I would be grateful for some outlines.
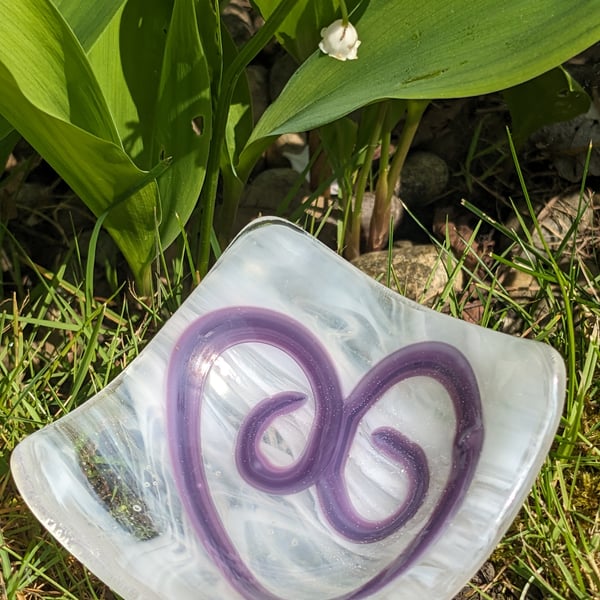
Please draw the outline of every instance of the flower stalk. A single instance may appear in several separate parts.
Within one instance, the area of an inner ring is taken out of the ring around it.
[[[346,5],[345,0],[340,0],[340,9],[342,17],[342,24],[344,27],[348,26],[349,22],[349,17],[348,10]]]

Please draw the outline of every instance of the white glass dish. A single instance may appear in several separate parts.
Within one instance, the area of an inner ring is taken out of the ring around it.
[[[486,330],[417,305],[368,278],[303,231],[280,219],[261,219],[248,226],[229,247],[206,278],[131,365],[106,388],[76,410],[24,440],[12,455],[12,469],[18,488],[35,514],[60,542],[125,599],[202,599],[304,600],[452,598],[488,557],[520,508],[545,457],[559,422],[565,389],[564,364],[549,346]]]

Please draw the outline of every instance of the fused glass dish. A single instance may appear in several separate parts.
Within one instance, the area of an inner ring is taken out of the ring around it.
[[[417,305],[367,277],[299,228],[279,219],[262,219],[250,224],[233,242],[201,284],[136,359],[110,385],[73,412],[25,439],[12,454],[12,469],[16,483],[35,515],[65,547],[124,598],[302,600],[453,598],[486,559],[519,510],[548,451],[559,422],[565,388],[564,362],[548,345],[489,331]]]

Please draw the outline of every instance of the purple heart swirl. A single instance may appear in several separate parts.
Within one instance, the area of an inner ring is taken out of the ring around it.
[[[278,348],[295,360],[307,378],[315,404],[313,424],[302,453],[292,464],[284,466],[273,465],[260,449],[262,435],[276,418],[297,408],[308,399],[300,392],[284,391],[259,402],[244,419],[237,436],[235,454],[238,471],[247,483],[269,494],[279,495],[294,494],[314,485],[322,511],[333,530],[355,543],[372,543],[390,536],[410,520],[423,504],[429,488],[429,472],[426,455],[419,445],[391,427],[377,428],[371,435],[374,446],[401,466],[408,482],[406,498],[394,513],[381,520],[365,520],[353,507],[344,479],[345,465],[360,421],[377,400],[395,385],[406,379],[419,376],[432,378],[443,386],[451,399],[456,416],[451,468],[446,485],[427,522],[391,564],[359,587],[334,600],[360,599],[384,586],[407,569],[437,537],[462,500],[472,480],[481,451],[484,436],[479,391],[475,375],[465,356],[453,346],[442,342],[419,342],[402,348],[385,357],[364,376],[347,398],[343,398],[336,370],[326,350],[310,331],[296,321],[280,313],[255,307],[232,307],[211,312],[192,323],[177,342],[171,357],[167,377],[167,431],[177,487],[185,510],[196,532],[212,559],[232,586],[245,598],[253,600],[281,600],[260,583],[244,562],[227,533],[211,496],[202,457],[201,406],[206,378],[216,359],[229,348],[244,343],[262,343]]]

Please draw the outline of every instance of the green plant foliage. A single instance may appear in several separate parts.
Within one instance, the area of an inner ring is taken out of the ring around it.
[[[126,0],[107,0],[94,6],[94,10],[90,10],[89,5],[78,0],[54,0],[54,4],[74,32],[85,51],[89,50],[106,27],[114,15]],[[0,115],[0,139],[4,138],[13,127],[9,122]]]
[[[347,116],[319,128],[319,136],[325,152],[326,153],[330,164],[338,180],[342,179],[346,170],[347,170],[357,162],[353,155],[359,151],[356,146],[358,131],[358,126],[356,122]]]
[[[220,150],[220,167],[223,191],[223,203],[216,219],[215,226],[221,236],[225,246],[228,240],[237,209],[237,203],[243,191],[247,174],[240,176],[235,167],[239,162],[239,154],[246,144],[251,134],[254,125],[250,92],[247,78],[243,72],[236,82],[229,108],[226,125],[224,142]],[[225,29],[222,33],[222,45],[224,65],[230,66],[237,55],[237,48],[228,33]]]
[[[486,0],[449,4],[439,0],[410,5],[389,0],[255,0],[267,21],[239,53],[222,27],[219,12],[224,3],[216,0],[107,0],[98,6],[74,0],[0,0],[0,151],[5,155],[15,137],[8,137],[14,127],[49,162],[106,226],[146,291],[155,250],[166,248],[179,234],[201,198],[197,246],[201,274],[209,268],[209,241],[216,223],[218,239],[226,241],[245,182],[261,152],[274,134],[312,129],[340,118],[353,110],[388,98],[404,101],[465,96],[500,90],[527,80],[555,66],[600,39],[600,7],[595,0],[584,0],[572,6],[558,0],[502,5]],[[242,71],[274,34],[298,61],[307,59],[251,134],[250,99]],[[348,10],[362,42],[357,60],[340,62],[317,51],[321,30]],[[352,157],[364,152],[365,132],[370,141],[370,130],[360,124]],[[387,137],[405,105],[398,103],[399,115],[390,113],[381,133]],[[224,192],[219,211],[215,210],[218,190]],[[520,114],[516,120],[525,123],[528,115]]]
[[[181,232],[181,224],[187,221],[195,205],[203,183],[211,136],[212,114],[209,68],[198,33],[195,3],[190,0],[167,2],[156,0],[128,0],[123,9],[118,11],[89,54],[90,61],[108,102],[126,151],[140,169],[149,170],[163,159],[171,158],[171,166],[157,179],[160,195],[158,219],[159,244],[165,249]]]
[[[581,86],[563,68],[559,67],[522,84],[506,90],[503,95],[509,107],[512,119],[512,131],[513,139],[518,146],[532,133],[544,125],[569,120],[587,111],[590,105],[590,99]]]
[[[198,31],[195,0],[111,2],[96,13],[66,0],[61,3],[82,40],[77,39],[64,18],[48,0],[16,3],[0,0],[5,15],[0,28],[0,78],[4,92],[0,100],[0,113],[37,149],[98,217],[111,210],[104,223],[128,261],[139,283],[146,292],[150,283],[148,270],[158,247],[166,248],[180,233],[197,202],[206,171],[212,125],[211,83],[208,65]],[[219,15],[212,10],[213,26],[204,26],[213,33]],[[198,2],[200,9],[214,8],[210,1]],[[168,160],[171,167],[162,170],[159,165]]]
[[[195,8],[193,0],[176,0],[167,36],[156,105],[156,120],[154,124],[153,151],[157,160],[167,157],[173,157],[172,167],[158,179],[162,212],[160,222],[161,248],[167,247],[181,232],[181,223],[186,223],[195,206],[205,177],[212,130],[212,116],[211,93],[208,65],[197,29]]]
[[[155,183],[147,180],[147,173],[137,168],[124,151],[107,104],[81,46],[60,14],[48,0],[23,0],[17,3],[0,0],[0,90],[0,112],[42,155],[98,216],[110,210],[105,225],[127,259],[136,277],[141,281],[154,252],[155,215],[158,201],[158,189]]]
[[[90,4],[79,0],[54,0],[54,4],[60,13],[72,29],[85,51],[89,51],[104,30],[117,12],[122,8],[126,0],[106,0],[94,3],[92,11]]]
[[[239,78],[234,89],[229,109],[222,164],[222,168],[229,169],[237,163],[239,153],[245,145],[251,134],[254,125],[251,107],[252,101],[247,79],[244,72]],[[233,41],[227,31],[224,30],[222,39],[223,57],[225,65],[230,65],[237,55],[237,50]]]
[[[1,115],[0,116],[0,140],[3,140],[12,132],[13,128],[11,124]]]
[[[252,136],[252,141],[271,135],[306,130],[334,120],[362,106],[382,98],[427,99],[472,96],[505,89],[530,79],[556,66],[596,42],[600,37],[600,4],[595,0],[572,2],[563,0],[499,3],[494,0],[473,0],[458,2],[438,0],[416,3],[398,2],[394,0],[371,0],[360,5],[361,14],[352,19],[362,42],[358,52],[358,60],[339,62],[317,51],[301,66],[277,100],[263,116]]]

